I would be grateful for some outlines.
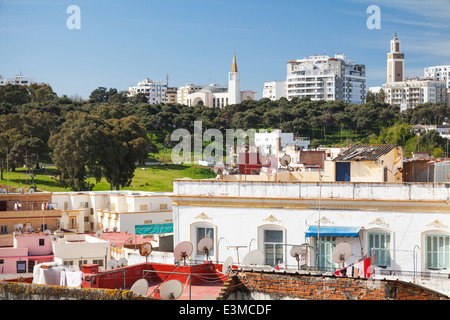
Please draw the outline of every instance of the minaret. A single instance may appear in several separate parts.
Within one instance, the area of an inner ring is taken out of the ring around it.
[[[404,80],[404,53],[401,53],[400,46],[400,41],[397,37],[396,32],[394,39],[390,41],[391,45],[390,49],[391,51],[387,55],[387,82],[400,82]]]
[[[228,92],[229,100],[228,104],[237,104],[241,102],[240,85],[240,75],[237,68],[236,57],[234,53],[233,60],[231,71],[229,74],[228,83]]]

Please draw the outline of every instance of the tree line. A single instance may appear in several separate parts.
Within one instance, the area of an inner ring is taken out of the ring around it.
[[[415,151],[427,151],[436,156],[442,156],[447,147],[447,139],[432,131],[419,137],[411,131],[412,124],[439,124],[450,119],[450,108],[445,104],[426,103],[401,113],[399,107],[387,104],[379,97],[369,95],[367,103],[358,105],[337,101],[311,101],[307,99],[249,100],[222,108],[213,108],[202,106],[188,106],[177,104],[149,104],[141,93],[129,98],[126,92],[111,88],[100,87],[92,91],[90,98],[84,101],[76,97],[57,96],[49,85],[33,84],[29,86],[10,85],[0,86],[0,170],[2,175],[7,163],[11,170],[24,165],[31,171],[43,161],[56,164],[61,185],[76,190],[87,190],[92,188],[86,177],[94,177],[97,183],[103,176],[115,190],[129,186],[137,165],[144,162],[150,152],[157,152],[157,146],[169,147],[171,142],[169,138],[172,131],[181,127],[193,133],[194,121],[202,121],[202,129],[215,128],[225,133],[225,129],[279,129],[312,139],[311,147],[322,145],[349,145],[356,142],[367,143],[395,143],[404,147],[408,156]]]

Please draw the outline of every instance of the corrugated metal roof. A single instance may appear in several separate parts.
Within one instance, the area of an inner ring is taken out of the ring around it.
[[[378,160],[379,157],[389,152],[398,145],[394,144],[372,145],[366,145],[356,144],[351,147],[336,157],[333,161],[373,161]]]

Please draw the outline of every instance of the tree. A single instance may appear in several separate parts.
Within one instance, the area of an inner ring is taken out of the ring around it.
[[[110,98],[118,93],[117,89],[113,88],[110,88],[109,91],[104,87],[100,87],[91,92],[91,93],[89,97],[89,102],[93,103],[97,102],[98,103],[103,103],[107,102]]]
[[[64,187],[69,187],[75,191],[88,190],[87,178],[89,174],[93,175],[98,183],[101,178],[101,163],[106,153],[104,148],[109,138],[109,131],[105,123],[101,118],[81,112],[72,112],[67,115],[67,120],[63,125],[61,130],[49,139],[49,145],[53,150],[52,157],[59,171],[59,180]]]
[[[106,179],[110,184],[111,190],[115,189],[118,190],[122,187],[126,187],[130,185],[138,163],[142,163],[146,159],[151,143],[148,137],[145,129],[134,116],[124,117],[125,118],[107,120],[108,129],[109,129],[108,137],[103,144],[104,155],[100,161],[103,174]]]

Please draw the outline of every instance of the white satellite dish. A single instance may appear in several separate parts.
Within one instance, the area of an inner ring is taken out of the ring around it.
[[[17,223],[19,224],[14,225],[14,230],[17,231],[21,231],[23,228],[23,224],[21,223]]]
[[[29,188],[29,193],[34,193],[35,191],[35,189],[33,188]]]
[[[233,260],[230,256],[226,258],[222,266],[222,274],[227,275],[228,275],[232,268]]]
[[[255,249],[246,254],[243,259],[242,264],[243,265],[247,266],[252,265],[263,265],[265,260],[263,252],[257,249]]]
[[[8,192],[8,190],[6,189],[2,189],[2,193],[3,193],[7,194]]]
[[[212,238],[208,237],[203,237],[198,243],[197,247],[198,251],[204,253],[206,257],[207,260],[209,256],[209,251],[210,251],[213,245],[213,241]]]
[[[109,228],[105,228],[105,232],[108,232],[109,230]]]
[[[148,291],[148,287],[149,285],[147,280],[145,279],[139,279],[134,283],[130,289],[135,295],[147,296]]]
[[[302,246],[296,245],[292,247],[290,251],[290,255],[296,259],[298,264],[298,269],[300,269],[300,258],[304,256],[306,253],[306,248]]]
[[[186,259],[192,254],[193,250],[193,246],[191,242],[187,241],[183,241],[176,245],[176,246],[173,253],[174,254],[174,258],[179,261],[183,260],[185,265],[186,265]]]
[[[163,284],[160,289],[160,294],[162,299],[167,300],[174,300],[178,299],[181,295],[183,291],[183,286],[181,282],[177,280],[170,280],[163,283]]]
[[[47,229],[42,232],[49,235],[51,234],[51,231],[48,229]]]
[[[25,225],[24,229],[26,230],[24,231],[30,231],[32,228],[31,223],[27,222]]]
[[[119,258],[118,265],[120,267],[124,267],[128,265],[128,260],[125,258],[121,258],[120,260]]]
[[[216,165],[215,165],[213,170],[215,174],[221,174],[223,172],[224,168],[225,167],[223,163],[216,163]]]
[[[344,264],[345,261],[351,256],[352,250],[351,245],[347,242],[343,242],[339,244],[333,249],[332,255],[332,259],[335,263]]]
[[[285,155],[281,157],[279,161],[282,166],[287,166],[289,165],[291,161],[291,157],[289,155],[285,154]]]
[[[96,235],[97,237],[101,237],[103,233],[103,232],[101,229],[96,231]]]
[[[108,269],[113,269],[117,268],[118,264],[117,260],[113,259],[112,259],[108,261],[107,265]]]
[[[113,232],[117,232],[118,228],[116,226],[114,227],[113,228]]]
[[[52,235],[51,238],[52,241],[57,241],[58,240],[58,236],[56,235]]]
[[[23,189],[22,188],[18,188],[17,191],[18,193],[22,193]]]

